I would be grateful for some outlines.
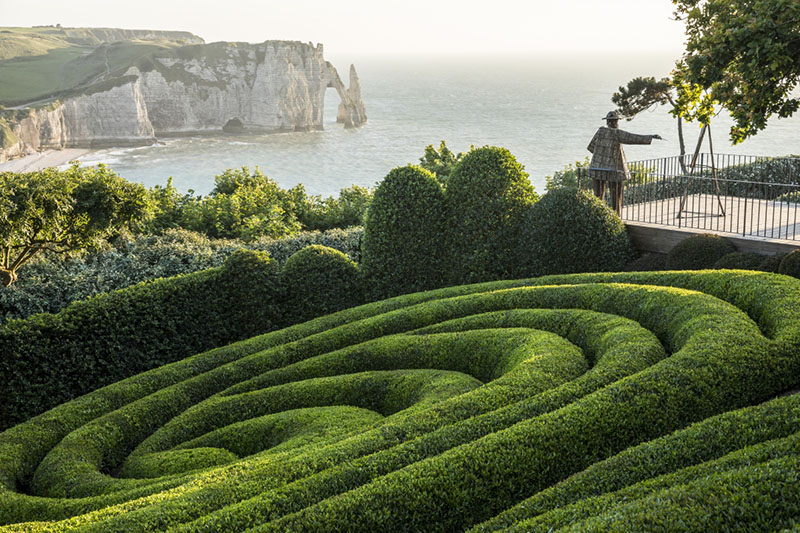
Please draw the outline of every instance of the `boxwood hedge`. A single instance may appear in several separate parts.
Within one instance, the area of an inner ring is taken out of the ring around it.
[[[462,286],[411,294],[356,307],[167,364],[87,394],[0,433],[0,524],[24,531],[274,531],[479,530],[557,528],[616,530],[628,523],[641,530],[689,528],[715,530],[731,525],[753,530],[789,528],[799,520],[797,480],[800,404],[797,396],[775,397],[800,385],[800,281],[781,275],[731,270],[564,275]]]
[[[3,348],[0,362],[0,428],[4,428],[95,388],[210,348],[250,337],[284,324],[278,268],[265,252],[241,250],[229,256],[223,266],[191,274],[141,283],[123,290],[99,295],[73,303],[57,314],[39,314],[23,320],[11,320],[0,325],[0,344]]]

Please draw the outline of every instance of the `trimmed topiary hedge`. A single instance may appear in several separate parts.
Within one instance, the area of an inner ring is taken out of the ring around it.
[[[518,247],[524,254],[518,275],[523,276],[621,270],[634,255],[625,227],[621,220],[603,201],[586,191],[563,188],[550,191],[530,208],[522,227]]]
[[[658,253],[643,253],[642,255],[628,263],[625,268],[626,271],[636,272],[641,271],[649,271],[666,270],[666,254]]]
[[[519,233],[524,223],[526,211],[539,199],[523,167],[506,148],[485,146],[471,151],[462,159],[448,179],[446,194],[449,210],[448,233],[454,244],[455,256],[450,266],[453,284],[513,277],[519,254]]]
[[[147,282],[71,304],[59,313],[35,315],[25,320],[13,320],[0,325],[0,344],[3,348],[0,366],[0,427],[6,427],[92,389],[210,348],[253,336],[284,324],[277,266],[265,252],[242,251],[232,253],[222,267],[187,275]]]
[[[363,238],[361,267],[365,278],[369,283],[373,299],[434,288],[442,286],[450,258],[448,241],[444,236],[447,217],[443,190],[433,174],[417,166],[410,165],[393,169],[376,188],[373,200],[367,213]]]
[[[758,269],[759,270],[767,272],[777,273],[781,262],[784,256],[783,254],[776,254],[769,256],[763,257]]]
[[[714,264],[713,268],[720,269],[732,269],[755,270],[760,270],[760,267],[764,261],[764,257],[763,255],[751,252],[732,252],[723,256],[718,260]]]
[[[684,507],[687,528],[716,530],[723,519],[750,529],[789,527],[799,517],[797,484],[798,402],[795,396],[751,408],[800,385],[800,280],[743,270],[565,275],[464,286],[412,294],[357,307],[200,354],[130,378],[78,398],[0,434],[0,522],[31,531],[244,531],[416,530],[439,531],[526,526],[525,520],[540,520],[547,527],[621,529],[620,518],[642,529],[674,529]]]
[[[353,227],[344,230],[336,229],[321,232],[303,232],[278,240],[264,239],[248,243],[235,240],[210,239],[204,235],[184,230],[168,230],[160,235],[125,235],[118,237],[110,248],[88,253],[77,257],[40,259],[27,265],[22,277],[12,286],[0,291],[0,322],[44,312],[56,313],[72,302],[105,292],[122,289],[143,281],[191,273],[220,266],[231,253],[242,248],[266,251],[280,266],[294,253],[307,246],[315,244],[334,248],[346,254],[355,262],[359,262],[363,228]]]
[[[289,316],[289,323],[301,322],[363,303],[364,299],[362,282],[358,266],[343,253],[325,246],[311,245],[293,254],[282,267],[280,278],[282,285],[286,292],[286,312]]]
[[[796,278],[800,278],[800,248],[787,254],[781,261],[778,270],[779,273],[786,275],[792,276]]]
[[[673,247],[667,254],[666,267],[671,270],[695,270],[713,268],[716,262],[726,255],[736,251],[734,245],[723,237],[712,234],[699,234],[684,239]]]

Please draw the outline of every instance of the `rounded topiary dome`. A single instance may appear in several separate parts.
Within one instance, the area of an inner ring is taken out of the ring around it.
[[[449,260],[449,242],[445,233],[446,209],[444,194],[441,186],[433,174],[417,166],[409,165],[393,169],[376,188],[372,202],[366,216],[362,245],[362,256],[361,267],[365,278],[370,284],[373,297],[380,298],[435,288],[442,286]]]
[[[343,253],[335,249],[319,245],[310,245],[298,251],[288,258],[281,271],[280,280],[286,292],[287,308],[293,322],[304,321],[363,303],[363,293],[358,266]]]
[[[547,193],[530,208],[523,225],[519,246],[527,255],[521,263],[520,276],[535,276],[547,274],[607,271],[621,271],[634,254],[623,223],[620,219],[608,206],[595,196],[585,191],[570,189],[557,189]]]
[[[796,249],[788,254],[782,259],[778,269],[778,273],[800,278],[800,249]]]
[[[527,209],[537,201],[538,197],[523,167],[506,148],[487,146],[471,150],[456,167],[448,179],[446,195],[450,209],[449,232],[454,242],[455,252],[453,267],[454,275],[453,282],[470,282],[504,278],[513,273],[518,260],[516,246],[519,231]]]
[[[732,252],[723,256],[714,264],[714,268],[719,269],[731,269],[754,270],[758,270],[764,259],[762,255],[751,252]]]
[[[736,251],[734,245],[729,241],[717,235],[711,234],[698,234],[684,239],[674,246],[667,254],[667,268],[673,270],[693,270],[714,268],[716,262],[726,255]]]
[[[771,256],[762,257],[762,261],[759,266],[759,270],[765,271],[766,272],[777,273],[780,266],[781,261],[786,256],[783,254],[769,255]]]

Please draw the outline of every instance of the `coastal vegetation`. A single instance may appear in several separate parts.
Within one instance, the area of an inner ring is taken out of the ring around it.
[[[67,170],[47,169],[40,172],[24,174],[0,173],[0,281],[6,288],[17,279],[17,271],[41,252],[65,253],[98,245],[100,241],[141,220],[146,213],[146,191],[143,186],[131,183],[117,176],[106,167],[81,168],[75,163]]]
[[[257,169],[231,169],[218,176],[210,195],[181,194],[172,186],[138,189],[145,210],[128,229],[109,233],[92,250],[31,261],[28,278],[0,292],[8,320],[0,324],[0,380],[0,524],[29,531],[153,531],[170,529],[218,531],[348,529],[496,530],[641,523],[653,516],[668,529],[677,511],[691,528],[731,522],[746,527],[783,527],[799,516],[800,503],[771,491],[794,493],[797,395],[778,396],[798,386],[800,280],[785,276],[745,270],[591,273],[664,267],[665,262],[689,268],[735,267],[748,260],[721,237],[695,236],[664,258],[635,257],[621,221],[605,204],[561,178],[540,198],[510,151],[488,145],[451,158],[422,158],[420,164],[394,168],[374,190],[348,188],[337,198],[309,197],[300,186],[285,191]],[[22,175],[33,184],[71,172],[77,177],[122,180],[106,167]],[[799,255],[771,259],[772,268],[793,274]],[[35,314],[36,296],[57,312]],[[66,276],[75,276],[71,294],[58,293]],[[687,496],[699,508],[715,512],[686,511]]]

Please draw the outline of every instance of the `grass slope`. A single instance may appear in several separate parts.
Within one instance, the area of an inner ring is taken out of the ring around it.
[[[184,39],[200,39],[183,32],[139,32],[127,30],[84,28],[67,29],[44,27],[40,28],[0,28],[0,104],[11,107],[69,93],[119,76],[139,59],[158,51],[168,50],[185,44]]]
[[[576,530],[580,531],[773,530],[795,527],[800,519],[800,395],[775,397],[800,383],[800,280],[778,275],[739,271],[704,271],[569,275],[471,285],[413,294],[358,307],[211,351],[126,379],[60,406],[0,434],[0,523],[5,531],[417,531]]]

